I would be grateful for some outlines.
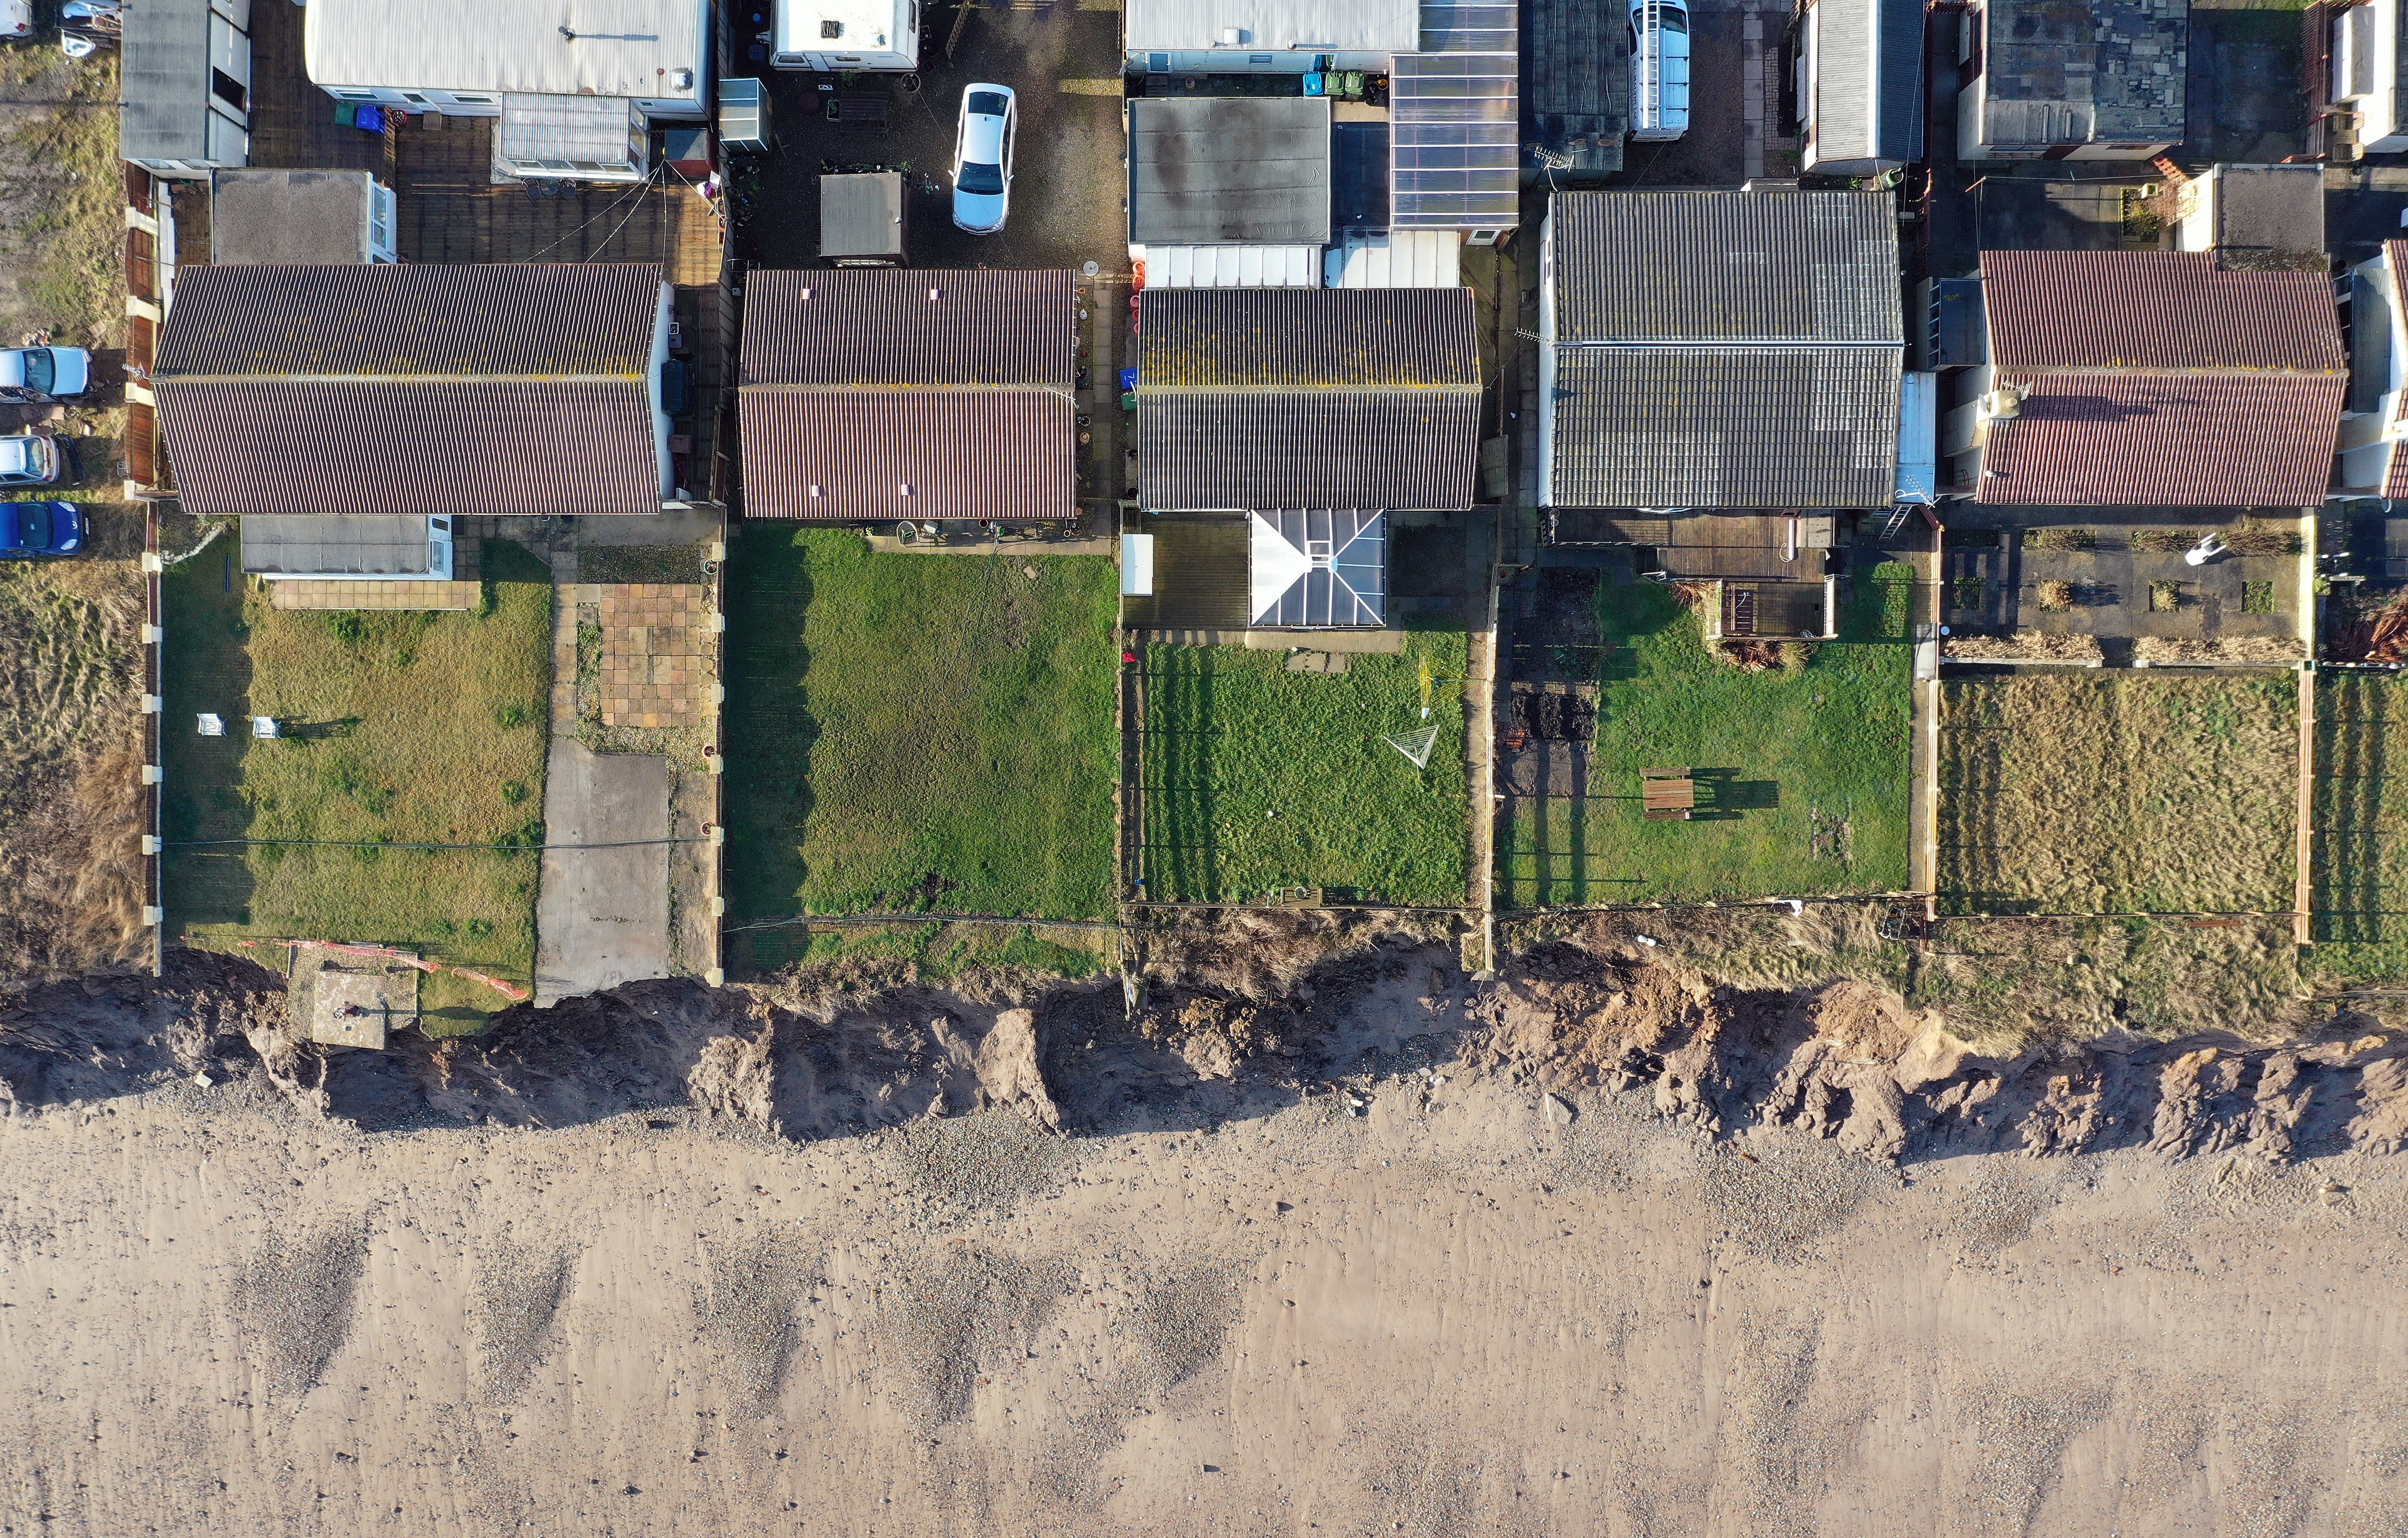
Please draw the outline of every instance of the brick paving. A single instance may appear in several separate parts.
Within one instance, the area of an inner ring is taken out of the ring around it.
[[[715,638],[710,628],[709,589],[695,584],[630,583],[572,583],[562,586],[555,640],[554,721],[573,723],[576,715],[577,627],[580,612],[590,606],[597,610],[602,635],[599,662],[600,724],[606,727],[680,728],[705,724]]]

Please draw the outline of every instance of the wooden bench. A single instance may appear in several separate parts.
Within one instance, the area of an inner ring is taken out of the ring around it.
[[[1648,769],[1641,771],[1641,790],[1645,820],[1689,820],[1696,805],[1696,783],[1689,769]]]
[[[853,93],[838,93],[831,98],[826,110],[827,121],[843,125],[876,127],[882,129],[886,127],[891,98],[883,94]]]

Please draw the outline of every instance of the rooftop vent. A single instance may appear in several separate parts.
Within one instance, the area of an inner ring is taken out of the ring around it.
[[[820,25],[820,36],[823,40],[829,40],[839,38],[842,35],[842,24],[840,21],[823,19]]]
[[[1223,28],[1219,40],[1223,46],[1233,47],[1244,46],[1250,39],[1250,34],[1246,30],[1235,27]]]

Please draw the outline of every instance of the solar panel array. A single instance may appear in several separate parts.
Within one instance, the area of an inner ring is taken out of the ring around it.
[[[1391,71],[1392,185],[1391,228],[1448,228],[1509,227],[1519,222],[1519,124],[1516,5],[1455,0],[1424,0],[1420,53],[1398,56]]]

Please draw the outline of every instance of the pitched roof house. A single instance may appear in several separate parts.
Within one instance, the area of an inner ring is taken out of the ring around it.
[[[1469,290],[1455,289],[1147,289],[1140,300],[1140,367],[1137,391],[1141,505],[1149,510],[1462,510],[1474,505],[1483,381]]]
[[[1903,336],[1893,199],[1886,193],[1563,193],[1553,199],[1543,232],[1541,372],[1541,504],[1555,508],[1825,509],[1885,507],[1898,496]]]
[[[158,341],[152,374],[163,436],[185,510],[199,514],[603,515],[656,513],[674,488],[659,378],[666,355],[670,289],[652,266],[205,266],[184,269]]]
[[[1077,516],[1076,292],[1068,271],[851,269],[755,272],[748,282],[740,362],[739,415],[748,516],[845,521],[1063,519]]]
[[[2154,507],[2306,506],[2322,502],[2329,484],[2347,375],[2329,277],[2322,272],[2225,270],[2208,252],[1985,252],[1980,271],[1988,363],[1969,372],[1942,448],[1955,459],[1955,482],[1986,504]]]

